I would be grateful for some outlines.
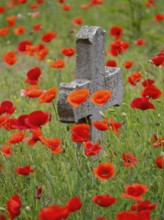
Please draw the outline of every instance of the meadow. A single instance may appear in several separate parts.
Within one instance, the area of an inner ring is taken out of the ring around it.
[[[80,220],[164,220],[164,113],[164,70],[164,33],[163,29],[164,19],[164,6],[162,0],[77,0],[0,0],[0,144],[0,220],[8,219],[29,220],[61,220],[65,219]],[[57,111],[57,98],[60,83],[74,80],[76,72],[76,36],[82,25],[99,26],[106,31],[105,43],[106,47],[105,60],[107,66],[120,67],[122,71],[124,89],[123,100],[120,106],[107,108],[103,113],[104,121],[98,122],[97,128],[100,133],[104,133],[104,138],[101,142],[95,143],[88,142],[90,129],[82,127],[77,132],[75,124],[60,123]],[[97,161],[93,163],[93,156],[98,155]],[[87,143],[91,144],[87,153]],[[77,147],[77,143],[81,143],[81,147]],[[97,147],[103,145],[103,150]],[[96,171],[95,167],[101,169]]]

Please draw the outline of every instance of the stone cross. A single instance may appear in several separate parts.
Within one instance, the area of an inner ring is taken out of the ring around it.
[[[68,123],[81,123],[89,121],[91,128],[91,141],[95,142],[100,139],[100,133],[102,133],[92,126],[92,122],[99,120],[103,120],[99,112],[111,106],[120,105],[122,101],[123,91],[123,84],[121,72],[121,68],[113,68],[104,66],[105,60],[105,39],[106,31],[99,27],[95,26],[83,26],[76,36],[76,55],[77,53],[76,62],[76,79],[70,83],[61,83],[59,89],[58,104],[57,104],[59,119],[61,122]],[[67,95],[71,92],[75,90],[81,89],[82,88],[86,88],[90,90],[90,94],[92,94],[96,91],[102,89],[107,89],[112,91],[112,96],[108,102],[105,105],[99,106],[92,103],[89,98],[77,108],[72,107],[67,101]]]

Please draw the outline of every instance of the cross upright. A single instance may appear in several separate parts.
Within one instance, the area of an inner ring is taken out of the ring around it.
[[[81,123],[86,121],[87,118],[91,126],[91,137],[92,141],[96,141],[100,139],[98,130],[92,126],[92,122],[99,120],[103,120],[99,112],[111,106],[120,105],[122,101],[123,91],[123,85],[121,72],[121,68],[113,68],[104,66],[105,60],[105,39],[106,31],[99,27],[95,26],[83,26],[78,33],[76,37],[76,79],[70,83],[61,83],[59,88],[58,103],[57,105],[59,118],[60,121],[66,123]],[[72,107],[67,101],[67,95],[73,91],[77,90],[82,88],[86,88],[90,90],[90,94],[93,94],[96,90],[104,89],[112,91],[112,96],[109,101],[105,104],[101,106],[96,105],[91,102],[89,98],[77,108]]]

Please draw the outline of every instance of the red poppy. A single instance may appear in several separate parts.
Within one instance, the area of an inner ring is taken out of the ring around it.
[[[40,4],[44,3],[44,0],[37,0],[37,3]]]
[[[52,102],[52,101],[56,96],[57,92],[57,88],[55,87],[52,88],[47,90],[48,91],[43,91],[40,97],[39,96],[40,104],[43,103],[48,103]]]
[[[16,194],[14,195],[8,200],[6,204],[8,215],[11,220],[14,220],[18,215],[19,217],[21,206],[22,205],[21,202],[19,195]]]
[[[25,123],[25,119],[29,116],[25,114],[24,114],[20,116],[16,119],[14,126],[14,128],[21,130],[24,130],[29,128]]]
[[[117,199],[114,197],[112,197],[108,194],[104,194],[106,195],[98,195],[93,197],[92,200],[93,202],[102,207],[106,207],[106,208],[114,204],[115,204]]]
[[[4,62],[8,65],[13,65],[17,62],[16,53],[15,51],[8,51],[10,52],[5,53],[3,57]]]
[[[127,50],[129,46],[129,43],[124,41],[117,40],[112,42],[111,41],[109,53],[113,56],[117,56],[122,53],[122,52]]]
[[[38,8],[38,4],[36,3],[32,3],[34,4],[30,4],[29,7],[32,9],[37,9]]]
[[[41,186],[37,186],[37,190],[36,194],[35,199],[41,199],[42,195],[42,187]]]
[[[32,28],[34,31],[38,31],[42,28],[42,24],[37,24],[32,27]]]
[[[112,163],[106,162],[107,163],[102,163],[95,167],[93,171],[94,171],[94,174],[99,180],[104,181],[115,176],[115,172],[114,165]]]
[[[0,108],[0,115],[4,113],[6,113],[10,115],[16,110],[16,108],[10,100],[6,100],[2,102],[1,101]]]
[[[93,156],[97,155],[100,151],[101,150],[103,149],[103,146],[99,146],[98,141],[95,145],[93,142],[89,141],[88,141],[84,143],[85,153],[86,156]]]
[[[16,35],[20,35],[24,34],[24,33],[26,29],[26,27],[22,25],[23,26],[20,26],[14,29],[14,34]]]
[[[98,105],[102,105],[109,101],[112,95],[112,92],[109,90],[99,90],[94,93],[92,95],[90,99],[94,104]]]
[[[79,17],[78,18],[74,18],[72,22],[74,25],[80,25],[84,22],[83,18]]]
[[[155,56],[151,58],[151,62],[157,66],[159,66],[163,64],[164,62],[164,56],[160,56],[159,55]]]
[[[30,138],[26,138],[25,141],[29,146],[32,146],[36,144],[38,142],[36,141],[41,141],[42,137],[42,130],[40,128],[36,128],[38,129],[35,129],[31,131],[32,133],[32,137]]]
[[[141,45],[146,45],[146,41],[140,38],[138,39],[134,42],[134,45],[143,46]]]
[[[16,120],[18,119],[14,118],[8,118],[6,122],[3,126],[7,131],[14,130],[12,129],[17,129],[16,126]]]
[[[14,15],[7,17],[6,20],[8,24],[9,27],[13,27],[15,24],[17,17]]]
[[[156,134],[155,133],[151,139],[151,142],[154,146],[154,148],[158,148],[164,146],[164,137],[159,137],[158,139]]]
[[[63,150],[60,145],[61,145],[61,139],[57,138],[45,138],[41,137],[40,139],[42,143],[43,144],[52,150],[52,153],[57,154],[63,152]]]
[[[7,121],[9,117],[9,115],[8,114],[0,116],[0,128],[4,126],[4,125]]]
[[[66,219],[69,215],[70,213],[67,207],[65,207],[57,205],[52,205],[54,206],[45,207],[47,208],[42,208],[39,212],[39,220],[52,220],[50,219],[57,220]]]
[[[90,136],[90,131],[89,133],[90,126],[87,124],[76,124],[72,126],[71,129],[72,133],[72,137],[71,137],[73,142],[84,142],[88,141],[88,140]]]
[[[154,0],[147,0],[147,2],[145,4],[146,7],[155,7],[155,3]]]
[[[68,209],[70,213],[75,212],[80,209],[81,209],[82,205],[82,203],[80,199],[80,196],[76,197],[73,197],[67,202],[65,207],[68,208]]]
[[[9,28],[7,27],[2,27],[4,28],[0,28],[0,36],[6,36],[8,34],[9,30]]]
[[[150,79],[147,79],[142,82],[142,86],[145,87],[153,85],[155,81]]]
[[[136,213],[128,211],[123,211],[121,212],[116,215],[116,219],[119,220],[138,220],[137,215]]]
[[[28,40],[23,40],[25,41],[22,41],[19,43],[17,48],[19,52],[25,52],[26,50],[26,46],[28,45],[32,45],[32,42]]]
[[[135,184],[127,185],[125,187],[125,193],[121,194],[121,197],[129,198],[133,199],[137,201],[141,201],[142,199],[142,195],[146,192],[148,191],[148,187],[144,184],[134,183]]]
[[[64,4],[66,5],[62,5],[62,9],[65,11],[70,11],[71,10],[71,6],[68,4]]]
[[[17,133],[13,133],[10,138],[7,142],[7,143],[12,144],[16,144],[22,142],[23,138],[24,140],[25,134],[22,132],[15,132]]]
[[[164,20],[164,14],[157,14],[154,16],[154,20],[157,22],[162,22],[160,21]]]
[[[29,175],[30,173],[34,173],[35,171],[28,165],[22,167],[18,167],[15,169],[15,173],[18,174],[25,176]]]
[[[109,129],[109,127],[108,118],[104,119],[104,121],[98,121],[98,120],[93,122],[93,125],[99,130],[104,131]]]
[[[122,157],[124,161],[124,166],[126,167],[130,167],[135,166],[138,161],[138,160],[135,156],[130,153],[124,153],[123,152]]]
[[[106,218],[104,217],[100,217],[96,218],[96,220],[106,220]]]
[[[145,87],[144,90],[141,91],[141,96],[144,97],[148,97],[153,99],[157,99],[161,97],[162,93],[161,90],[159,90],[155,85],[152,85]]]
[[[76,51],[72,48],[65,48],[61,50],[61,53],[64,55],[70,57],[68,56],[73,56],[74,55]]]
[[[9,157],[12,152],[12,147],[10,146],[3,145],[1,148],[1,152],[4,156]]]
[[[0,212],[0,220],[6,220],[6,217],[2,214]]]
[[[43,34],[41,38],[42,40],[43,41],[48,43],[49,42],[53,40],[56,36],[57,35],[56,32],[48,32],[44,34]]]
[[[65,67],[65,64],[64,60],[60,59],[56,60],[55,61],[51,63],[50,67],[53,68],[59,68],[60,69]]]
[[[22,90],[21,91],[21,96],[23,96],[31,98],[36,98],[40,97],[40,96],[43,92],[44,91],[40,90],[38,86],[30,86],[32,87],[27,87]]]
[[[88,6],[90,5],[82,4],[80,6],[81,9],[86,10],[90,7]]]
[[[154,210],[156,208],[156,204],[154,203],[155,204],[151,204],[149,200],[144,200],[146,201],[138,201],[137,204],[133,204],[131,207],[131,210],[134,211],[140,212],[144,210]]]
[[[6,11],[6,7],[2,6],[0,6],[0,13],[4,13]]]
[[[71,105],[76,108],[77,107],[78,107],[87,100],[87,99],[89,95],[89,91],[90,93],[89,89],[79,89],[77,90],[72,92],[68,94],[67,98],[67,102]]]
[[[133,66],[134,62],[132,61],[125,61],[123,64],[123,66],[127,69],[131,68]]]
[[[47,123],[51,118],[49,113],[47,112],[44,113],[44,112],[40,110],[36,110],[38,111],[35,111],[29,114],[27,118],[25,120],[26,125],[30,126],[29,127],[34,129],[39,128]]]
[[[160,156],[155,159],[156,165],[159,166],[157,167],[161,169],[164,168],[164,157],[162,156]]]
[[[42,74],[41,69],[38,67],[34,67],[28,71],[27,74],[27,78],[25,82],[31,84],[32,85],[36,85],[38,83],[40,75]]]
[[[121,38],[123,31],[124,30],[120,27],[118,26],[114,26],[110,29],[109,33],[110,35],[115,37],[115,40],[119,40]]]
[[[114,60],[107,60],[105,65],[111,67],[117,67],[117,62]]]
[[[142,75],[143,74],[139,71],[137,72],[133,72],[131,76],[128,77],[128,81],[131,85],[136,86],[136,83],[140,82]]]
[[[135,98],[130,105],[132,109],[133,108],[136,108],[142,110],[155,109],[155,106],[151,103],[149,102],[149,98],[145,97],[147,98]]]
[[[66,1],[64,0],[56,0],[60,3],[64,3]]]
[[[29,55],[30,56],[34,56],[37,51],[38,47],[34,45],[27,45],[26,47],[25,54]]]
[[[119,122],[115,122],[112,118],[110,118],[110,122],[109,125],[112,129],[114,132],[114,133],[118,135],[119,133],[118,129],[123,125]]]
[[[90,5],[93,6],[100,5],[104,4],[104,1],[102,0],[90,0]]]

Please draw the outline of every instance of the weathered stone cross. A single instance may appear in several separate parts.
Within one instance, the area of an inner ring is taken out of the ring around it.
[[[77,55],[76,60],[76,79],[70,83],[62,83],[60,84],[58,100],[58,112],[60,121],[66,123],[80,123],[85,122],[87,117],[91,125],[91,140],[95,142],[95,141],[100,139],[99,133],[100,133],[97,129],[92,126],[92,122],[99,120],[103,120],[99,112],[103,110],[108,107],[116,105],[120,105],[122,101],[123,91],[123,85],[121,72],[120,68],[116,68],[104,67],[105,59],[105,39],[106,31],[96,26],[83,26],[76,36],[76,51]],[[90,100],[90,98],[87,99],[87,101],[77,108],[72,107],[67,101],[67,95],[73,91],[82,88],[86,88],[90,90],[90,94],[92,94],[96,91],[102,89],[107,89],[112,91],[112,97],[105,105],[101,106],[94,105]]]

